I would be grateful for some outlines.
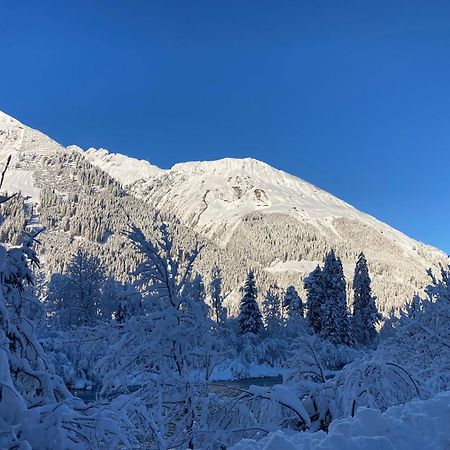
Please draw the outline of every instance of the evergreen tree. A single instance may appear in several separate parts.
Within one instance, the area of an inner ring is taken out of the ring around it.
[[[203,277],[197,273],[192,278],[186,285],[187,294],[194,300],[205,303],[206,298],[205,288],[204,286]]]
[[[356,341],[362,344],[370,344],[375,340],[377,333],[375,325],[381,318],[376,305],[376,298],[372,295],[370,278],[366,258],[362,252],[358,258],[355,269],[353,284],[354,297],[353,308],[353,320],[354,332]]]
[[[322,278],[325,297],[321,309],[322,313],[321,318],[321,328],[320,333],[323,338],[327,339],[334,344],[343,344],[350,345],[353,341],[348,307],[346,297],[346,284],[341,261],[335,254],[332,249],[326,256],[322,273]]]
[[[281,311],[281,301],[274,287],[270,287],[267,291],[264,297],[262,304],[264,320],[267,330],[272,333],[276,334],[280,327],[282,322]]]
[[[238,319],[240,332],[242,334],[249,333],[258,334],[263,328],[262,316],[257,301],[257,291],[255,282],[254,271],[249,271],[243,290],[244,294],[240,302]]]
[[[306,315],[308,322],[315,334],[320,333],[322,326],[321,320],[322,314],[322,304],[324,303],[324,299],[323,272],[319,265],[304,279],[304,287],[307,292],[307,297],[306,304],[307,310]]]
[[[120,297],[122,289],[123,289],[122,284],[110,276],[105,281],[101,289],[101,294],[99,299],[98,310],[98,314],[101,319],[106,322],[110,322],[113,318],[120,305]]]
[[[122,324],[126,321],[127,315],[127,309],[126,304],[121,303],[120,301],[114,313],[114,318],[118,324]]]
[[[216,264],[212,270],[210,286],[210,291],[212,311],[215,319],[218,324],[222,323],[226,320],[227,316],[227,309],[223,306],[222,283],[222,277],[221,270]]]
[[[70,328],[71,326],[92,325],[96,322],[100,314],[100,307],[102,299],[102,289],[105,284],[105,280],[104,273],[98,258],[90,255],[85,250],[79,249],[68,266],[67,271],[62,275],[58,274],[54,274],[50,282],[47,296],[52,309],[53,317],[64,328]]]
[[[298,318],[303,318],[304,314],[304,309],[302,300],[298,294],[294,286],[289,286],[286,290],[283,300],[283,307],[286,311],[287,320],[290,321],[295,320]]]

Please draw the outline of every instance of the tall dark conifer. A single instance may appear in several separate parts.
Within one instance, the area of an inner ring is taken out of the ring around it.
[[[216,265],[215,265],[212,270],[211,276],[210,289],[211,304],[213,316],[216,322],[220,324],[226,321],[227,317],[227,309],[223,306],[222,281],[221,269]]]
[[[376,306],[376,298],[372,295],[371,286],[371,281],[365,256],[362,252],[358,258],[355,269],[353,284],[354,297],[353,308],[353,322],[355,339],[362,344],[370,344],[375,340],[377,333],[375,325],[381,318]]]
[[[320,333],[322,327],[321,323],[322,309],[322,305],[324,301],[323,274],[319,265],[304,279],[304,287],[307,292],[306,309],[307,307],[306,317],[310,326],[315,333]]]
[[[258,334],[264,327],[261,313],[257,301],[257,292],[254,274],[254,271],[249,271],[243,290],[244,294],[240,302],[238,319],[240,332],[242,334],[249,333]]]
[[[286,290],[283,300],[283,308],[286,312],[287,320],[294,320],[298,318],[303,318],[304,314],[304,309],[302,300],[296,290],[294,286],[289,286]]]
[[[353,341],[350,318],[346,296],[346,284],[341,261],[335,254],[332,249],[326,256],[322,276],[323,285],[325,296],[321,308],[322,312],[321,319],[321,328],[320,333],[323,338],[327,339],[334,344],[343,344],[350,345]]]

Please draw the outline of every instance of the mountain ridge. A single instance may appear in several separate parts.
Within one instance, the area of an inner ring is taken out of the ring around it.
[[[145,225],[145,209],[159,211],[180,221],[189,235],[188,229],[210,242],[200,270],[207,271],[218,257],[224,267],[226,289],[232,291],[230,309],[235,310],[238,298],[238,287],[249,267],[257,268],[262,290],[275,283],[283,287],[294,283],[302,293],[302,278],[315,263],[320,262],[327,249],[334,248],[342,258],[348,277],[357,254],[362,250],[366,253],[374,280],[374,290],[385,310],[400,305],[414,293],[423,289],[427,282],[426,269],[448,261],[447,256],[437,248],[420,243],[329,193],[295,176],[252,158],[224,158],[220,160],[177,163],[169,169],[161,169],[144,160],[92,148],[85,151],[76,146],[64,147],[44,134],[2,113],[0,117],[0,155],[4,158],[12,152],[12,164],[5,180],[4,190],[20,190],[38,205],[48,230],[49,241],[68,239],[75,245],[79,236],[94,244],[95,251],[104,253],[102,241],[119,247],[124,245],[119,236],[120,214],[119,202],[137,211],[139,202],[146,206],[139,213]],[[123,260],[117,267],[126,267]],[[89,201],[86,195],[93,196]]]

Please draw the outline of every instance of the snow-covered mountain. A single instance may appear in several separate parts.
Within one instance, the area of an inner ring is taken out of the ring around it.
[[[301,286],[301,278],[320,262],[328,248],[335,248],[343,260],[346,273],[350,278],[355,258],[360,251],[364,251],[369,261],[374,280],[374,290],[385,309],[401,303],[427,284],[425,269],[448,260],[443,252],[415,241],[407,236],[309,183],[254,159],[224,159],[217,161],[180,163],[165,171],[149,163],[101,149],[82,150],[75,146],[65,148],[43,134],[0,112],[0,155],[2,159],[12,153],[12,169],[8,172],[4,188],[9,191],[20,191],[37,203],[42,202],[42,189],[53,198],[44,202],[42,215],[54,225],[53,233],[65,233],[76,237],[84,227],[80,220],[80,197],[76,196],[76,205],[66,212],[67,206],[54,209],[55,198],[62,195],[69,200],[74,191],[91,196],[107,195],[108,201],[101,200],[112,210],[105,211],[109,221],[115,222],[116,202],[124,202],[123,195],[127,196],[126,205],[144,201],[150,210],[157,209],[181,221],[184,226],[209,242],[204,261],[218,260],[224,268],[228,289],[235,289],[249,267],[257,268],[263,288],[276,281],[281,287],[291,283]],[[114,233],[114,226],[97,224],[104,219],[100,218],[88,227],[96,230],[87,237],[101,243]],[[100,186],[93,185],[101,178]],[[87,213],[85,221],[92,221]]]
[[[150,180],[164,171],[144,160],[140,160],[120,154],[107,152],[109,151],[105,149],[101,149],[89,148],[83,155],[95,166],[105,171],[124,186],[127,186],[139,180],[145,179]],[[78,147],[74,146],[70,146],[69,149],[83,151]]]
[[[335,219],[343,218],[353,220],[386,234],[407,252],[414,254],[414,241],[399,232],[370,216],[359,211],[347,203],[303,180],[260,161],[251,158],[239,159],[226,158],[216,161],[178,163],[169,170],[143,180],[130,187],[132,192],[174,212],[184,222],[196,230],[224,246],[233,234],[234,227],[244,218],[254,213],[286,215],[300,222],[320,229],[327,233],[333,232],[337,238],[343,237],[333,225]]]

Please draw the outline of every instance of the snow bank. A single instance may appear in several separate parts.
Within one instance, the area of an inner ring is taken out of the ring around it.
[[[439,394],[435,398],[425,401],[415,400],[404,405],[393,407],[382,413],[378,410],[366,408],[360,408],[354,417],[338,420],[332,423],[328,434],[323,432],[311,433],[291,433],[279,431],[258,442],[251,440],[244,440],[232,447],[233,450],[336,450],[446,450],[450,449],[450,391]]]

